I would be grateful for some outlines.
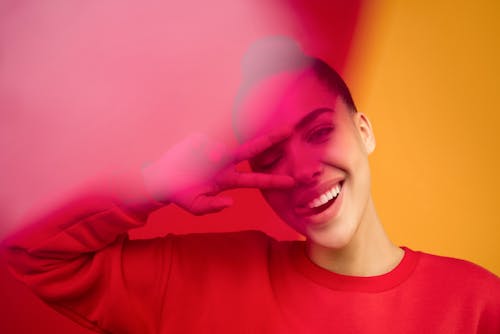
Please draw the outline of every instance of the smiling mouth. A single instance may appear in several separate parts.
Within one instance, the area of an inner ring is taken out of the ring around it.
[[[342,187],[340,183],[338,183],[330,189],[325,192],[316,198],[309,202],[307,206],[311,209],[313,209],[318,208],[327,204],[334,201],[338,196],[340,194],[341,188]]]
[[[304,216],[309,216],[318,214],[324,211],[330,207],[336,200],[340,194],[342,190],[343,182],[339,182],[326,191],[307,203],[306,205],[302,206],[296,208],[296,212]]]

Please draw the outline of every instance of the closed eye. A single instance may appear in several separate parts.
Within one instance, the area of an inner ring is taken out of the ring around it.
[[[256,164],[256,168],[263,171],[267,171],[270,170],[277,165],[282,158],[282,155],[280,154],[268,159],[264,159],[264,160],[257,163]]]
[[[321,143],[325,142],[329,140],[330,136],[334,129],[334,127],[330,125],[328,126],[321,126],[316,128],[312,130],[306,134],[306,141],[310,143]]]

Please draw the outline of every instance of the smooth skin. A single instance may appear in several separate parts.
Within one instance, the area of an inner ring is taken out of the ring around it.
[[[307,253],[310,259],[319,266],[336,273],[355,276],[375,276],[390,272],[401,260],[405,252],[389,240],[377,215],[370,190],[370,172],[368,157],[375,149],[375,140],[372,127],[366,115],[349,110],[343,100],[324,85],[310,69],[293,72],[285,72],[268,78],[250,91],[241,107],[240,130],[247,143],[232,152],[219,144],[213,143],[203,136],[195,136],[181,143],[165,154],[158,162],[144,170],[146,184],[155,197],[164,202],[172,202],[192,213],[198,215],[220,211],[232,204],[232,200],[219,193],[228,189],[246,187],[259,188],[268,204],[287,224],[306,237]],[[340,183],[342,187],[341,193],[334,204],[322,213],[314,214],[307,212],[306,204],[323,193],[330,185]],[[253,172],[238,172],[235,165],[245,160],[250,160]],[[183,171],[185,175],[179,175],[178,171]]]

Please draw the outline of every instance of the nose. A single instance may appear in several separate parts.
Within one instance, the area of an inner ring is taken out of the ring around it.
[[[296,182],[300,184],[309,186],[318,183],[323,172],[324,168],[321,163],[321,159],[317,157],[311,152],[305,151],[307,152],[293,152],[290,156],[290,175],[295,178]]]

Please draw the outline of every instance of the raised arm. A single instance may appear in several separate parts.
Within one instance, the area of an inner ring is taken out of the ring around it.
[[[174,238],[170,236],[146,240],[128,240],[127,230],[145,225],[148,216],[152,211],[172,202],[197,215],[219,211],[231,204],[231,200],[218,194],[223,190],[238,187],[288,187],[294,184],[290,177],[238,172],[235,167],[240,161],[247,159],[286,137],[286,133],[282,132],[253,141],[231,152],[209,143],[200,136],[191,137],[170,150],[156,162],[142,171],[130,174],[113,183],[110,191],[94,191],[78,197],[36,220],[33,224],[9,238],[5,243],[5,252],[11,270],[15,276],[26,284],[40,297],[56,309],[83,325],[100,332],[129,332],[134,333],[157,332],[155,325],[162,306],[161,298],[168,284],[170,256]]]

